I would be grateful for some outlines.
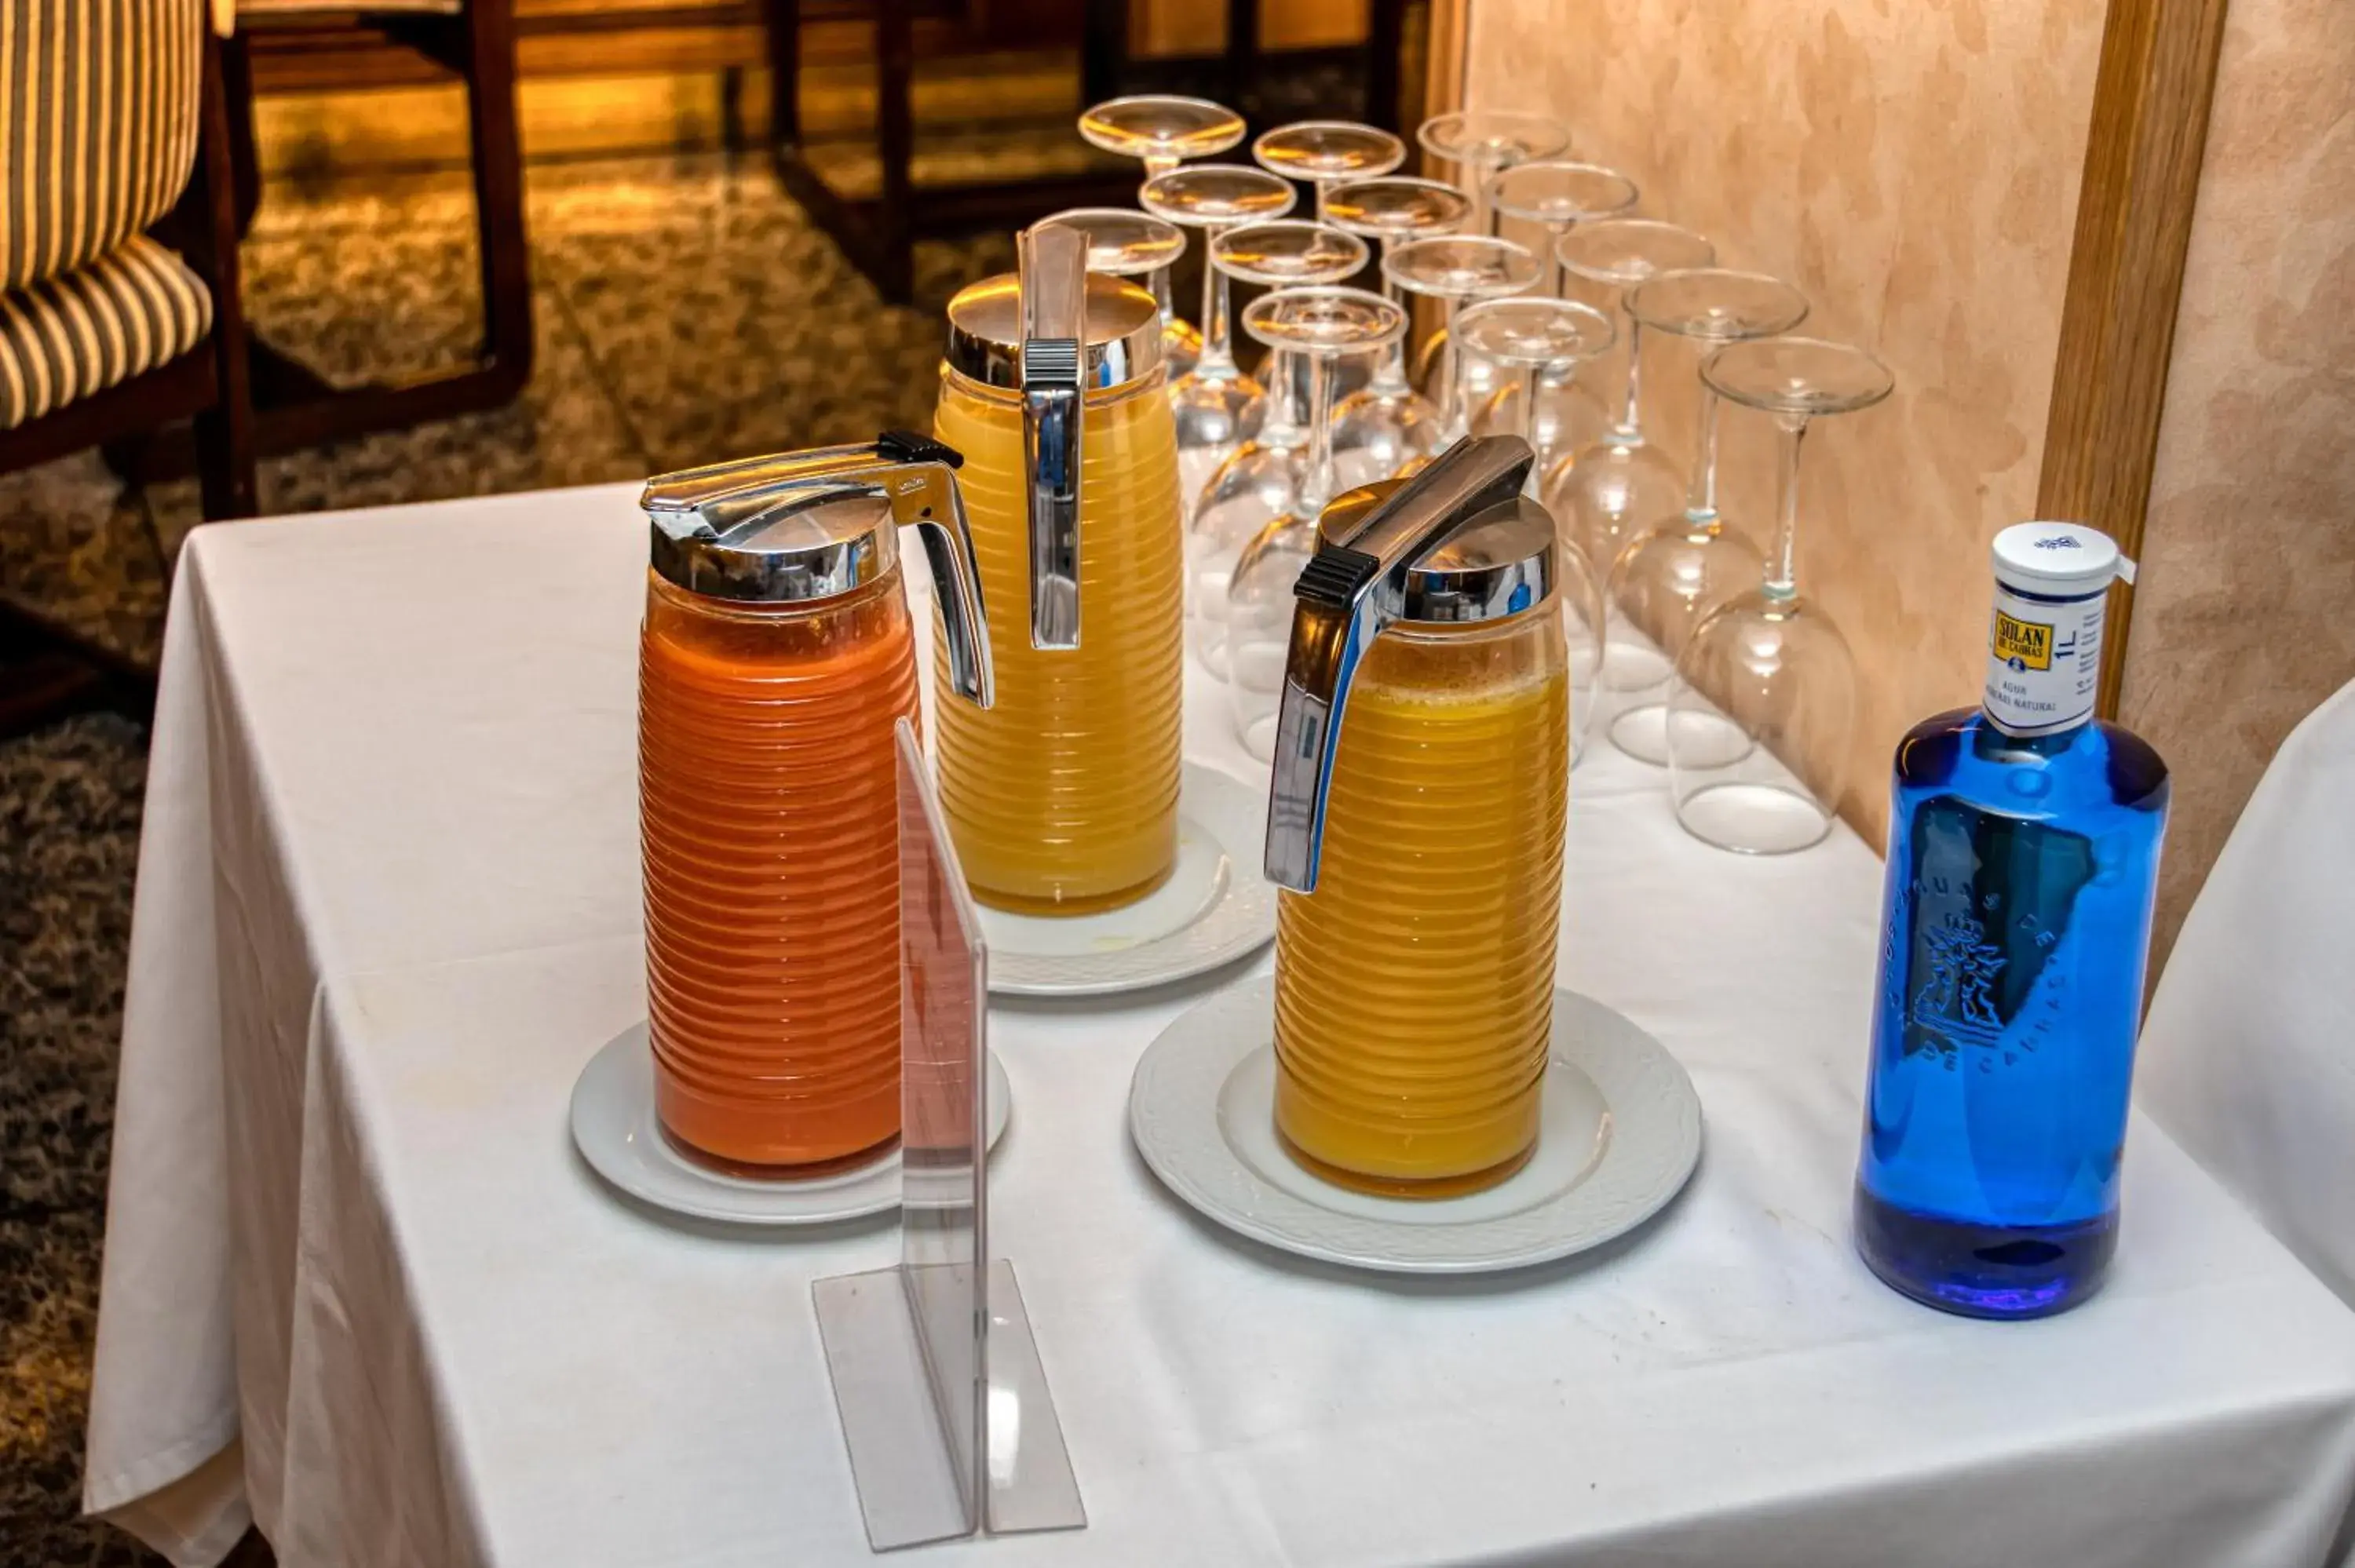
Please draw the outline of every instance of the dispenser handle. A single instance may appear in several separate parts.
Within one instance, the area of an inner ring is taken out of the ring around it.
[[[1087,235],[1060,224],[1045,224],[1022,231],[1017,238],[1024,331],[1020,357],[1026,485],[1030,556],[1031,646],[1042,650],[1073,650],[1080,646],[1080,503],[1084,414]]]
[[[1274,738],[1263,867],[1271,882],[1300,894],[1313,893],[1317,881],[1333,765],[1355,669],[1376,637],[1401,616],[1406,571],[1411,565],[1488,506],[1519,493],[1535,461],[1530,447],[1518,436],[1464,438],[1413,479],[1404,482],[1335,538],[1320,524],[1316,551],[1301,572]]]
[[[994,680],[982,589],[969,523],[954,471],[964,460],[954,448],[911,432],[886,430],[876,441],[730,461],[658,476],[647,482],[639,504],[656,526],[677,538],[723,536],[783,513],[848,494],[872,495],[886,500],[895,526],[915,527],[930,565],[942,613],[952,687],[958,695],[986,709],[994,704]]]

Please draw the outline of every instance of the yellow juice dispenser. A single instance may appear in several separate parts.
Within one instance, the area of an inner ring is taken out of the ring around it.
[[[1521,492],[1534,458],[1519,437],[1465,439],[1415,476],[1345,493],[1321,514],[1315,553],[1300,575],[1273,764],[1265,869],[1281,887],[1275,969],[1276,1128],[1287,1150],[1311,1171],[1347,1187],[1402,1196],[1450,1197],[1504,1181],[1534,1152],[1551,1023],[1569,761],[1569,687],[1552,518]]]
[[[1083,915],[1140,899],[1166,880],[1175,862],[1180,765],[1183,562],[1175,429],[1164,386],[1159,308],[1146,289],[1084,270],[1085,234],[1049,223],[1018,236],[1018,271],[968,287],[953,298],[935,428],[939,439],[965,455],[960,473],[985,597],[1006,609],[988,627],[997,699],[989,710],[949,703],[938,709],[935,753],[943,809],[975,896],[987,905],[1030,915]]]

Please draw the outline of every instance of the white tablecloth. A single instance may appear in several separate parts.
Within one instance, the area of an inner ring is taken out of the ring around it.
[[[890,1225],[773,1241],[680,1227],[617,1201],[569,1149],[565,1103],[581,1065],[642,1011],[634,800],[634,640],[646,545],[627,486],[199,530],[176,588],[141,869],[92,1419],[88,1497],[187,1564],[216,1560],[250,1509],[287,1565],[809,1564],[868,1560],[808,1297],[813,1277],[884,1266],[898,1245]],[[1661,1220],[1597,1259],[1485,1283],[1382,1281],[1298,1263],[1211,1229],[1162,1192],[1126,1143],[1124,1095],[1138,1052],[1202,987],[1106,1005],[998,1005],[991,1030],[1014,1086],[1014,1127],[993,1165],[995,1240],[1018,1270],[1090,1514],[1089,1530],[971,1546],[1005,1563],[1589,1563],[2293,1567],[2319,1561],[2355,1483],[2355,1319],[2152,1125],[2133,1128],[2123,1246],[2112,1285],[2083,1310],[2034,1326],[1975,1324],[1910,1305],[1870,1278],[1848,1241],[1880,884],[1875,856],[1847,832],[1804,855],[1749,861],[1703,849],[1675,827],[1657,776],[1603,748],[1574,777],[1561,978],[1653,1030],[1689,1067],[1705,1105],[1707,1150],[1692,1186]],[[1205,688],[1188,706],[1189,753],[1250,776]]]

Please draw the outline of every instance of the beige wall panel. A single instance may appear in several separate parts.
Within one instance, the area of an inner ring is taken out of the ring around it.
[[[2177,789],[2162,871],[2159,950],[2164,951],[2258,777],[2288,731],[2318,702],[2355,675],[2355,21],[2345,0],[2235,0],[2228,17],[2170,371],[2123,690],[2122,718],[2156,744],[2173,768]]]
[[[1810,331],[1874,348],[1895,370],[1898,393],[1878,410],[1822,421],[1808,440],[1811,474],[1799,540],[1800,580],[1847,633],[1864,673],[1859,731],[1845,774],[1845,813],[1877,844],[1885,826],[1888,758],[1902,729],[1926,713],[1975,700],[1983,667],[1987,541],[2000,526],[2032,514],[2104,12],[2095,0],[1474,0],[1467,96],[1472,105],[1552,111],[1572,124],[1580,154],[1625,169],[1644,188],[1644,212],[1695,226],[1717,240],[1723,262],[1786,276],[1816,303]],[[1728,412],[1728,515],[1763,543],[1771,498],[1770,449],[1760,416]],[[1647,344],[1646,365],[1675,452],[1688,452],[1692,357],[1668,344],[1656,363]]]

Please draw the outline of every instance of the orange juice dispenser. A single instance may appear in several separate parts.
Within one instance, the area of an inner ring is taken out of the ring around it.
[[[1315,553],[1300,574],[1273,766],[1265,869],[1280,888],[1275,972],[1276,1128],[1287,1151],[1314,1173],[1348,1187],[1401,1196],[1449,1197],[1502,1181],[1534,1153],[1551,1023],[1569,759],[1568,660],[1557,603],[1555,524],[1541,505],[1521,494],[1534,455],[1518,436],[1463,440],[1417,475],[1345,493],[1321,514]]]
[[[890,1144],[900,1133],[900,1002],[895,720],[920,714],[913,643],[899,561],[899,524],[918,526],[942,606],[944,706],[986,709],[993,685],[980,586],[953,469],[957,454],[922,437],[892,433],[874,443],[777,455],[658,476],[644,491],[653,548],[641,641],[639,746],[650,1036],[659,1120],[676,1143],[723,1164],[805,1175],[858,1160]]]
[[[1140,899],[1167,879],[1175,861],[1180,762],[1183,567],[1175,427],[1165,391],[1158,306],[1146,289],[1084,270],[1085,235],[1050,222],[1018,236],[1018,271],[968,287],[953,298],[934,430],[966,459],[960,473],[983,590],[1002,610],[988,632],[998,695],[992,708],[944,704],[939,711],[936,760],[943,810],[975,896],[996,907],[1042,916],[1092,913]]]

